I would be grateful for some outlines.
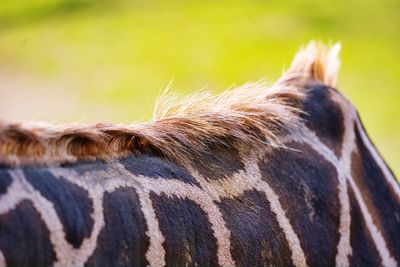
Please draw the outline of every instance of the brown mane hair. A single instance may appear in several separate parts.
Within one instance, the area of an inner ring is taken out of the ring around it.
[[[18,165],[37,164],[51,165],[82,160],[104,159],[108,160],[136,153],[155,153],[181,164],[189,164],[193,160],[198,160],[207,155],[210,147],[219,146],[244,145],[249,148],[258,148],[265,145],[280,146],[280,135],[294,125],[300,111],[293,105],[303,97],[301,87],[308,82],[316,81],[335,87],[337,69],[339,65],[337,57],[339,46],[335,45],[330,49],[312,42],[298,53],[288,71],[273,85],[269,88],[262,83],[250,83],[232,90],[228,90],[216,95],[204,92],[195,94],[182,99],[172,94],[164,93],[157,102],[152,122],[127,125],[109,124],[81,125],[50,125],[41,123],[23,124],[0,121],[0,163],[14,166]]]

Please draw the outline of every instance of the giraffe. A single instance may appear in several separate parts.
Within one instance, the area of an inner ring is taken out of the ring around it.
[[[291,66],[276,83],[269,87],[260,83],[252,83],[214,96],[203,92],[177,102],[175,95],[163,95],[155,111],[155,120],[147,123],[127,125],[111,125],[107,124],[58,126],[43,124],[22,124],[0,121],[0,266],[314,266],[397,266],[400,262],[400,188],[396,179],[368,137],[355,108],[336,88],[340,45],[328,47],[312,42],[296,54]]]

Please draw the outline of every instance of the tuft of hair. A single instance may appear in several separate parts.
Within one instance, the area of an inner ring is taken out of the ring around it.
[[[298,81],[319,81],[331,86],[335,85],[338,65],[337,54],[339,50],[339,45],[327,49],[313,42],[297,54],[289,70],[273,86],[268,86],[261,82],[251,83],[214,95],[207,92],[201,92],[182,98],[175,94],[168,93],[170,85],[158,100],[154,112],[153,121],[128,125],[112,124],[76,125],[51,125],[38,123],[24,124],[0,121],[0,163],[11,166],[32,164],[53,165],[81,160],[110,160],[133,154],[151,153],[164,157],[180,165],[189,165],[213,154],[214,149],[219,147],[228,148],[243,148],[247,151],[259,150],[267,146],[281,147],[282,135],[295,126],[301,111],[297,104],[304,96],[304,92],[300,90]]]
[[[340,43],[337,43],[331,46],[327,46],[319,42],[311,41],[308,45],[301,49],[296,55],[289,69],[281,76],[280,82],[287,83],[293,82],[299,86],[303,86],[310,82],[319,82],[332,87],[337,87],[337,78],[340,65],[339,54],[341,47]]]

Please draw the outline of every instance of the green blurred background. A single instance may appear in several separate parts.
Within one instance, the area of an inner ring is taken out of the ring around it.
[[[400,100],[400,1],[396,0],[274,1],[186,1],[56,0],[1,0],[0,5],[0,118],[11,120],[44,120],[54,122],[83,122],[106,121],[127,123],[150,118],[154,101],[172,78],[174,90],[186,93],[203,89],[219,91],[229,87],[262,78],[272,81],[287,67],[298,48],[312,39],[342,43],[342,65],[339,81],[339,89],[355,103],[370,135],[396,173],[400,175]]]

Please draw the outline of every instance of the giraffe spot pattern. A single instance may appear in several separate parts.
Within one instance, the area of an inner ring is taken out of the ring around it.
[[[353,191],[350,185],[348,185],[351,217],[350,240],[352,249],[352,253],[350,257],[350,266],[357,266],[361,267],[368,266],[381,266],[381,262],[379,253],[376,249],[375,245],[364,220],[361,210],[358,204]]]
[[[284,234],[277,221],[275,214],[272,213],[270,205],[264,193],[254,190],[246,191],[240,196],[233,198],[223,198],[218,204],[228,228],[231,232],[231,252],[234,259],[238,266],[294,266],[290,256],[291,252]]]
[[[363,142],[357,127],[355,125],[356,143],[357,148],[352,155],[352,176],[355,182],[360,189],[362,195],[367,204],[369,211],[374,219],[374,223],[378,228],[386,241],[389,250],[398,263],[400,260],[400,234],[392,234],[395,233],[400,233],[400,204],[397,200],[396,194],[391,187],[386,181],[382,171]]]
[[[262,175],[262,179],[269,184],[279,197],[281,203],[295,231],[299,237],[301,246],[303,248],[307,261],[310,266],[334,266],[337,250],[337,246],[340,236],[338,231],[340,218],[340,205],[338,197],[338,188],[339,184],[336,170],[333,165],[328,162],[308,145],[292,142],[284,145],[295,150],[274,150],[270,153],[266,154],[265,159],[259,162],[259,167]]]
[[[160,158],[152,156],[141,155],[139,156],[131,156],[121,159],[120,163],[130,172],[135,175],[141,175],[145,176],[149,178],[174,179],[187,183],[195,185],[200,186],[193,176],[186,170]]]
[[[333,166],[308,145],[292,142],[284,145],[295,150],[272,150],[258,165],[262,173],[262,179],[270,185],[276,193],[300,241],[306,255],[307,263],[311,266],[335,265],[336,246],[338,241],[339,213],[337,173]],[[265,265],[292,266],[291,253],[284,235],[278,224],[264,193],[254,190],[249,190],[240,195],[222,199],[215,203],[220,209],[227,227],[231,233],[231,254],[239,266],[261,266]],[[100,233],[96,249],[85,266],[148,266],[145,254],[149,246],[149,239],[146,234],[147,226],[140,208],[136,190],[132,187],[123,187],[104,193],[104,227]],[[217,249],[216,241],[206,214],[194,201],[162,194],[151,193],[151,197],[162,232],[165,237],[166,265],[217,265],[216,253]],[[371,213],[374,222],[382,233],[392,255],[398,257],[397,236],[389,233],[397,232],[399,219],[396,198],[392,188],[386,183],[381,170],[360,138],[360,134],[356,132],[356,151],[352,155],[352,173]],[[72,211],[64,219],[66,206],[76,201],[85,208],[72,206],[83,214],[89,215],[93,212],[92,203],[84,189],[62,177],[55,177],[49,173],[46,168],[25,168],[26,180],[47,199],[53,203],[65,230],[67,240],[78,249],[84,237],[90,234],[92,226],[88,230],[81,226],[88,218],[78,218],[79,223],[72,225],[71,220],[76,220]],[[351,220],[350,239],[353,251],[349,258],[351,266],[380,265],[379,256],[355,198],[353,190],[349,187]],[[140,156],[138,163],[133,162],[136,158],[124,159],[124,167],[129,166],[132,174],[155,178],[176,179],[191,184],[197,183],[188,171],[180,168],[167,161],[149,156]],[[108,170],[106,163],[99,162],[91,163],[84,162],[76,165],[78,175],[95,170]],[[5,171],[5,191],[12,181],[11,177]],[[151,170],[153,165],[161,161],[163,165],[155,171]],[[5,258],[16,258],[8,251],[4,251]],[[28,200],[18,204],[17,209],[23,204],[32,206]],[[65,167],[75,169],[75,165]]]
[[[107,171],[107,163],[99,159],[98,159],[94,161],[86,160],[80,160],[79,162],[73,163],[65,163],[61,164],[61,167],[69,169],[73,169],[74,171],[80,175],[84,175],[85,173],[90,172],[94,170],[99,171],[104,170],[102,171]]]
[[[10,175],[6,169],[0,168],[0,195],[6,193],[8,188],[11,184],[12,183],[12,179]]]
[[[337,157],[341,157],[341,150],[343,139],[345,126],[344,125],[344,116],[339,105],[334,102],[330,99],[331,89],[325,85],[315,84],[307,88],[307,96],[303,104],[303,109],[305,113],[300,116],[304,119],[307,127],[316,133],[323,143],[333,150]]]
[[[52,266],[52,263],[56,260],[56,256],[49,238],[50,234],[45,224],[31,202],[27,200],[24,200],[17,205],[14,209],[0,216],[0,248],[6,260],[7,266],[31,267],[32,266]]]
[[[209,148],[210,151],[207,156],[203,158],[199,161],[194,162],[194,167],[202,176],[208,180],[212,180],[225,179],[230,176],[239,171],[244,169],[244,165],[240,157],[240,153],[233,147],[224,147],[220,145],[216,145]]]
[[[93,226],[94,221],[91,215],[93,212],[92,200],[90,199],[86,190],[70,182],[62,177],[57,178],[50,173],[46,168],[40,168],[28,167],[23,170],[26,176],[26,180],[48,200],[53,204],[57,214],[61,220],[67,241],[76,248],[79,248],[85,238],[90,236]]]
[[[146,234],[147,228],[146,222],[140,207],[137,192],[133,187],[121,187],[110,193],[106,192],[103,199],[104,219],[105,225],[101,231],[97,242],[97,246],[94,252],[85,265],[86,267],[95,266],[121,266],[148,266],[149,264],[146,259],[145,254],[149,246],[149,239]]]
[[[213,233],[212,229],[206,214],[194,201],[187,199],[183,199],[175,197],[169,197],[163,193],[159,195],[150,192],[150,197],[152,202],[160,225],[160,229],[165,239],[164,246],[166,254],[165,259],[167,266],[216,266],[218,265],[216,240]]]

